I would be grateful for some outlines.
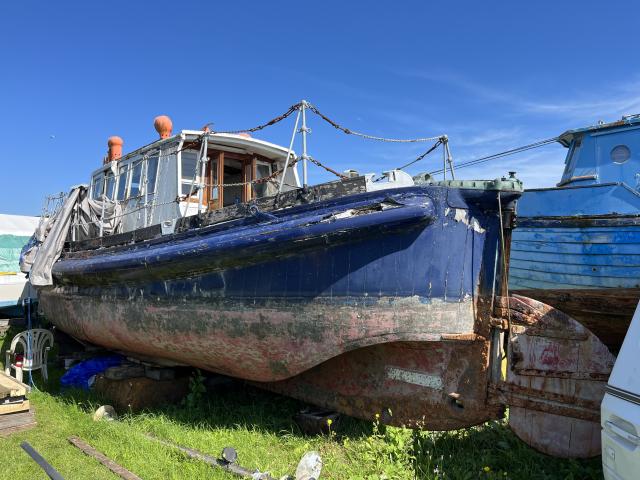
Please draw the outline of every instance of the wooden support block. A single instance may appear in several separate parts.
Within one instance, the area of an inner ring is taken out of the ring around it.
[[[304,410],[293,416],[293,420],[306,435],[328,434],[337,427],[338,422],[340,418],[340,414],[334,411],[311,407]]]
[[[173,380],[175,377],[175,369],[171,368],[160,368],[145,366],[145,376],[151,379],[160,381],[165,380]]]
[[[21,400],[16,401],[8,403],[0,404],[0,416],[13,413],[27,411],[29,410],[30,406],[29,400],[23,398],[22,396]]]
[[[130,378],[141,377],[145,375],[145,367],[140,364],[129,363],[125,363],[118,366],[111,367],[104,371],[104,375],[107,379],[114,380],[121,380]]]
[[[180,402],[187,394],[189,390],[189,378],[185,377],[172,380],[158,381],[143,377],[120,380],[111,380],[101,375],[96,378],[94,389],[108,399],[118,412],[122,412],[130,410],[137,411],[149,408],[153,408]]]

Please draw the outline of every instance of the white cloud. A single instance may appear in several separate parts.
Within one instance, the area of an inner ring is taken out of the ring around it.
[[[538,100],[533,100],[528,96],[511,91],[491,87],[454,73],[440,72],[421,72],[413,71],[401,73],[403,75],[453,86],[470,94],[470,99],[491,103],[499,103],[510,109],[511,113],[542,114],[584,123],[598,119],[612,120],[624,114],[636,113],[640,111],[640,80],[635,79],[606,86],[599,85],[594,91],[588,92],[576,93],[559,98],[546,98]]]

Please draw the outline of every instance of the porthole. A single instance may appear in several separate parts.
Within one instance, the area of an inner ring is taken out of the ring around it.
[[[625,145],[616,145],[611,151],[610,156],[612,161],[617,164],[621,164],[626,162],[630,158],[631,154],[630,149]]]

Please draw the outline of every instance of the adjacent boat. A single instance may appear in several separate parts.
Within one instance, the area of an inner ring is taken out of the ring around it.
[[[540,300],[569,314],[592,331],[615,353],[620,348],[640,296],[640,115],[622,117],[620,121],[567,131],[559,137],[559,142],[568,149],[563,177],[556,187],[526,190],[518,204],[518,221],[512,237],[510,272],[510,291]]]
[[[244,379],[262,387],[361,418],[379,418],[384,423],[431,429],[455,429],[500,417],[509,403],[515,432],[545,452],[569,456],[597,455],[593,431],[599,431],[599,406],[613,358],[595,337],[566,315],[531,299],[506,299],[508,251],[514,207],[523,187],[515,177],[483,181],[435,181],[425,174],[413,177],[399,170],[361,176],[351,171],[335,182],[301,187],[296,168],[299,158],[289,149],[244,135],[185,130],[172,136],[168,119],[160,117],[155,124],[162,138],[122,157],[120,138],[111,138],[106,163],[93,173],[90,186],[74,188],[57,214],[46,221],[47,238],[24,256],[33,261],[29,276],[39,290],[40,310],[60,329],[81,340],[142,357],[185,364]],[[547,429],[560,431],[564,440],[547,446],[525,419],[537,414]],[[558,374],[552,393],[545,378]],[[510,365],[506,379],[501,366],[506,355]]]
[[[22,301],[26,298],[31,298],[31,289],[25,275],[20,272],[19,261],[21,251],[33,234],[39,222],[39,217],[0,214],[0,318],[22,316],[23,312]]]

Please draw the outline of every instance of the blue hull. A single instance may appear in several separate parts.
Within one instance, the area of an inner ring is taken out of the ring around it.
[[[509,284],[510,291],[534,298],[564,311],[583,323],[595,333],[613,350],[619,349],[640,296],[640,198],[636,192],[621,184],[605,184],[580,187],[534,190],[525,192],[518,204],[518,220],[512,236]]]

